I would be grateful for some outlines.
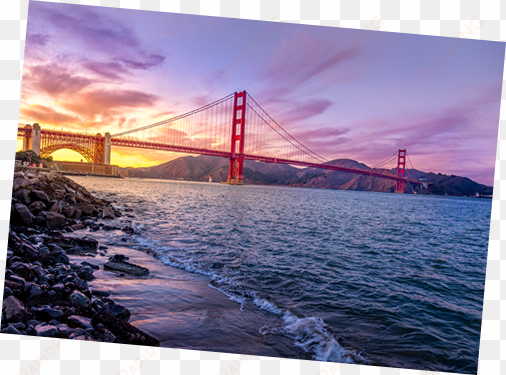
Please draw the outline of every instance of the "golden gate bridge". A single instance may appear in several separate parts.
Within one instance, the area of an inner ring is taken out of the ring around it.
[[[18,128],[18,136],[23,138],[23,150],[31,149],[42,157],[47,157],[57,150],[66,148],[78,152],[90,163],[111,164],[111,146],[158,150],[195,154],[218,156],[228,158],[230,162],[229,167],[228,184],[244,184],[243,168],[245,159],[271,163],[276,163],[346,172],[392,180],[396,181],[396,192],[404,192],[404,183],[423,185],[421,181],[406,178],[406,163],[409,159],[405,149],[401,149],[374,168],[367,170],[348,168],[335,165],[294,138],[265,111],[246,91],[234,93],[187,113],[162,121],[141,127],[114,134],[109,133],[92,135],[45,129],[36,124]],[[397,175],[377,168],[392,161],[397,156]]]

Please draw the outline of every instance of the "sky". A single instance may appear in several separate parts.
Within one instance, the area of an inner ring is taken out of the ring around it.
[[[408,34],[190,15],[30,1],[21,96],[20,124],[38,123],[44,128],[98,133],[126,131],[185,113],[237,91],[246,90],[287,131],[311,149],[328,159],[349,158],[373,166],[399,150],[406,148],[415,169],[465,176],[488,185],[493,185],[505,49],[504,43],[469,39],[413,35]],[[113,147],[111,164],[136,167],[156,165],[180,157],[177,153]],[[58,160],[81,160],[81,156],[71,150],[60,150],[52,155]],[[479,21],[472,21],[460,29],[470,35],[480,27]]]

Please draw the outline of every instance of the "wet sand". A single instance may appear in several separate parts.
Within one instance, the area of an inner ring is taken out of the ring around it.
[[[289,339],[276,335],[261,335],[258,330],[268,322],[272,322],[278,318],[267,312],[260,311],[248,301],[241,305],[230,300],[226,295],[208,286],[209,278],[205,276],[191,273],[166,265],[146,253],[126,247],[109,246],[106,257],[98,255],[94,258],[78,256],[69,256],[70,260],[79,264],[84,261],[100,266],[100,270],[94,272],[95,280],[89,282],[90,289],[95,289],[111,291],[111,298],[131,311],[130,323],[136,327],[160,340],[162,347],[180,348],[198,350],[279,357],[293,356],[294,351],[299,353],[301,359],[309,359],[306,354],[297,348]],[[151,272],[148,276],[136,277],[126,274],[122,277],[116,272],[102,269],[109,256],[121,254],[130,257],[129,262],[148,268]]]

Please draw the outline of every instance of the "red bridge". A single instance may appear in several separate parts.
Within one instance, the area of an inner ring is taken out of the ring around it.
[[[405,182],[421,186],[421,181],[405,178],[407,150],[399,150],[386,161],[390,161],[397,155],[397,174],[393,175],[379,169],[362,170],[337,166],[305,146],[291,135],[280,125],[249,95],[244,91],[234,93],[193,111],[153,124],[112,135],[108,133],[92,135],[42,129],[38,124],[18,129],[18,136],[23,137],[23,150],[31,149],[43,157],[47,157],[57,150],[67,148],[75,151],[82,155],[88,162],[110,164],[111,146],[129,147],[225,157],[230,159],[228,183],[235,184],[244,184],[243,170],[244,160],[254,160],[272,163],[278,163],[332,170],[382,178],[396,181],[396,192],[403,192]]]

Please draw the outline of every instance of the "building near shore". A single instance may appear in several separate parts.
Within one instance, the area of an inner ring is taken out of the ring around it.
[[[96,163],[74,162],[68,161],[58,161],[58,162],[64,170],[69,172],[84,173],[96,174],[113,175],[119,175],[119,169],[117,165],[104,164]]]

